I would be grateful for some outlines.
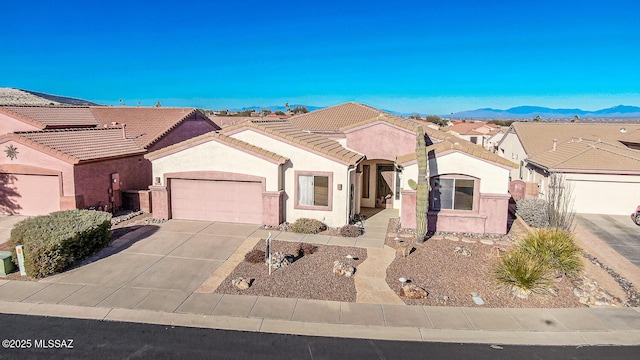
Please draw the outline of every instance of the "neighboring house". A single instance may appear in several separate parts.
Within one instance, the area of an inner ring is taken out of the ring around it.
[[[118,129],[119,134],[125,133],[127,140],[136,145],[137,149],[142,149],[142,153],[159,149],[220,128],[215,123],[194,108],[93,107],[25,106],[0,106],[0,135],[5,134],[10,138],[14,132],[22,138],[41,140],[38,134],[42,133],[45,140],[56,141],[51,148],[57,151],[63,138],[69,137],[69,141],[62,152],[73,157],[76,152],[101,154],[103,150],[116,151],[109,139],[100,135],[94,141],[83,143],[71,140],[80,135],[101,134],[98,130]],[[107,186],[101,185],[100,195],[90,195],[82,188],[78,188],[75,183],[80,181],[68,179],[69,171],[61,173],[67,185],[56,193],[62,199],[58,209],[97,207],[109,210],[117,209],[121,206],[151,211],[148,186],[152,184],[151,163],[140,155],[134,168],[124,161],[112,162],[113,166],[104,166],[94,174],[86,177],[100,184],[106,181]],[[44,180],[31,175],[42,175],[43,169],[47,170],[46,174],[60,173],[60,169],[54,165],[48,166],[36,158],[29,164],[31,157],[19,156],[20,160],[3,157],[0,165],[4,166],[2,172],[13,180],[11,186],[13,194],[18,196],[11,201],[21,207],[0,212],[5,212],[35,215],[48,213],[53,206],[42,207],[38,212],[25,204],[32,196],[36,183]],[[113,193],[112,174],[116,174],[125,180],[120,192]],[[83,129],[77,133],[68,131],[50,132],[49,129]],[[103,158],[81,158],[77,159],[82,164]],[[72,200],[67,196],[75,196],[76,192],[83,197]],[[6,143],[4,148],[5,156],[10,145],[15,145]],[[111,173],[104,173],[108,168]],[[48,146],[52,144],[46,143],[42,146]]]
[[[513,123],[499,144],[498,153],[505,158],[520,162],[519,168],[511,172],[511,180],[520,180],[526,183],[538,185],[538,197],[545,198],[548,193],[549,176],[554,173],[562,175],[573,190],[574,210],[579,213],[628,214],[640,203],[640,181],[637,164],[640,159],[640,151],[637,150],[639,124],[527,123]]]
[[[431,230],[464,231],[479,233],[505,233],[507,229],[508,199],[508,172],[514,164],[468,142],[429,128],[420,122],[401,118],[362,104],[351,102],[292,117],[287,121],[254,120],[224,128],[220,133],[212,133],[146,155],[152,161],[154,176],[152,191],[156,217],[262,223],[272,225],[305,217],[318,219],[330,226],[340,226],[347,223],[364,208],[399,208],[404,227],[415,227],[415,191],[408,188],[408,180],[418,176],[415,158],[416,130],[423,125],[431,153],[431,176],[439,191],[432,200]],[[222,198],[227,208],[219,207]]]
[[[595,140],[579,139],[573,139],[537,154],[527,159],[528,167],[534,171],[544,185],[540,187],[546,191],[548,183],[548,174],[557,174],[563,177],[574,199],[574,208],[576,212],[585,213],[627,215],[633,212],[640,202],[640,151],[631,149],[623,146]]]
[[[460,122],[452,126],[442,129],[441,130],[470,142],[487,149],[487,140],[500,131],[499,126],[481,121],[474,121],[472,122]]]
[[[81,128],[96,127],[100,124],[88,107],[80,107],[58,106],[54,107],[36,106],[0,106],[0,135],[17,131],[31,131],[70,128]]]
[[[488,138],[485,142],[485,149],[486,149],[492,152],[497,153],[498,149],[498,145],[508,130],[508,127],[499,127],[497,132],[496,132]]]
[[[151,166],[145,164],[143,156],[146,151],[133,140],[124,136],[124,129],[120,128],[82,128],[17,132],[0,136],[0,146],[4,151],[4,156],[0,157],[0,212],[12,214],[35,215],[46,214],[54,211],[94,206],[107,210],[120,205],[119,191],[130,189],[144,189],[148,184],[146,178]]]

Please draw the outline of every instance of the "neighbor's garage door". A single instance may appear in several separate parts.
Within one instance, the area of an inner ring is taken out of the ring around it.
[[[41,215],[60,210],[60,201],[59,176],[32,175],[18,174],[2,174],[3,178],[3,193],[2,212],[26,215]]]
[[[171,179],[171,204],[172,218],[177,219],[199,220],[262,224],[262,183],[256,182],[173,179]]]

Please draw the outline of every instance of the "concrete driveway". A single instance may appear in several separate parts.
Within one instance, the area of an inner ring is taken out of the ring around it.
[[[3,244],[9,240],[11,231],[15,224],[24,219],[28,217],[20,215],[0,215],[0,249],[3,248]]]
[[[66,272],[43,279],[39,283],[53,283],[45,289],[26,300],[32,302],[55,301],[58,296],[60,303],[72,305],[126,308],[139,308],[161,311],[173,311],[181,304],[251,235],[262,236],[259,225],[219,223],[172,220],[157,226],[148,226],[127,241],[106,249],[101,259]]]
[[[578,225],[606,243],[610,247],[628,260],[637,267],[640,268],[640,226],[635,224],[629,215],[609,215],[587,214],[580,214],[575,216]]]

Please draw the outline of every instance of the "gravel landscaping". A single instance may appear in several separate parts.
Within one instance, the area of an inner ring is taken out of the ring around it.
[[[338,260],[348,264],[347,255],[353,255],[355,259],[350,262],[355,268],[366,259],[366,249],[362,248],[313,244],[317,250],[312,254],[297,258],[291,265],[283,267],[274,271],[269,275],[266,263],[254,264],[244,261],[240,263],[215,291],[215,293],[243,295],[256,295],[289,298],[295,298],[355,302],[356,298],[354,279],[333,274],[334,261]],[[296,255],[299,243],[273,240],[272,245],[272,252],[281,252]],[[230,281],[240,277],[253,279],[251,287],[245,290],[237,290]],[[261,240],[254,248],[264,250],[265,246]]]

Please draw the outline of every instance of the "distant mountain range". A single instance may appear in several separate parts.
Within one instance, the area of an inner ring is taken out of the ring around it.
[[[595,111],[587,111],[576,108],[571,109],[561,108],[557,109],[534,106],[519,106],[505,110],[489,108],[457,112],[453,114],[454,119],[533,119],[539,115],[543,120],[550,119],[570,119],[577,115],[581,118],[587,119],[602,118],[640,118],[640,107],[623,105],[616,106]],[[62,96],[53,95],[34,91],[9,88],[0,88],[0,105],[74,105],[79,106],[100,105],[86,100]],[[273,112],[286,110],[285,105],[274,105],[270,106],[250,106],[239,109],[230,109],[231,111],[262,110],[267,109]],[[290,104],[291,109],[300,106],[305,106],[309,111],[313,111],[324,108],[320,106],[297,104]],[[390,113],[406,117],[417,112],[401,112],[390,110],[382,110]],[[442,118],[449,118],[452,114],[443,114]]]
[[[254,110],[258,111],[263,110],[269,110],[273,112],[280,111],[286,112],[286,108],[283,104],[283,106],[271,105],[273,106],[268,106],[264,107],[260,106],[252,106],[244,107],[240,109],[229,109],[232,111],[239,111]],[[307,105],[299,104],[291,104],[289,109],[293,109],[298,106],[306,107],[310,112],[315,110],[322,109],[323,107]]]
[[[581,118],[640,118],[640,107],[633,106],[620,105],[595,111],[587,111],[579,109],[557,109],[533,106],[523,106],[515,107],[505,110],[485,108],[475,110],[458,112],[453,114],[453,118],[466,119],[482,118],[501,119],[532,119],[539,115],[542,118],[551,118],[555,119],[572,118],[577,115]],[[445,115],[445,117],[450,117],[450,115]]]

